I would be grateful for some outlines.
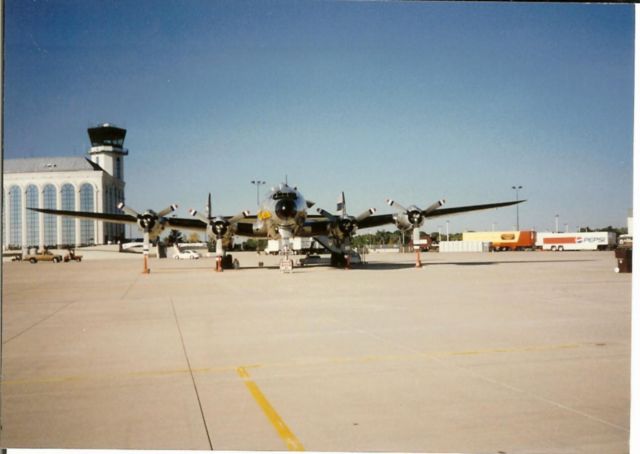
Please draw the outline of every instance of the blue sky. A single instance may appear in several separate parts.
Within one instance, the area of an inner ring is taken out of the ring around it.
[[[139,209],[158,208],[177,202],[184,217],[188,208],[201,208],[211,191],[216,213],[232,214],[246,208],[255,212],[256,190],[249,182],[257,177],[273,185],[287,178],[309,198],[331,211],[340,191],[345,191],[349,210],[355,215],[371,205],[386,213],[385,197],[425,207],[442,197],[453,206],[515,199],[512,185],[522,185],[521,228],[552,229],[559,213],[561,226],[626,226],[627,210],[632,207],[633,5],[299,1],[200,1],[124,0],[40,1],[7,0],[5,4],[5,77],[4,158],[83,155],[89,146],[86,128],[106,121],[128,128],[126,144],[130,151],[125,166],[127,204]],[[515,208],[450,217],[451,230],[511,229],[515,224]],[[446,220],[438,219],[423,228],[432,232]]]

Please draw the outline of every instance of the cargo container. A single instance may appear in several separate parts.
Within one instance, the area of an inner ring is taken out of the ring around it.
[[[474,241],[441,241],[439,244],[439,253],[458,252],[489,252],[491,243],[490,242]]]
[[[601,232],[569,232],[561,233],[541,232],[537,234],[536,247],[546,250],[557,251],[597,250],[612,250],[616,245],[616,232]]]
[[[534,249],[536,240],[536,231],[484,231],[480,232],[463,232],[463,241],[482,241],[491,243],[491,250],[497,251],[506,250],[515,250]]]

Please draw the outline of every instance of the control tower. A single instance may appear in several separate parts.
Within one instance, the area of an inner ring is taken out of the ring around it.
[[[104,170],[101,194],[98,201],[98,210],[104,213],[120,213],[117,207],[118,203],[125,201],[124,189],[125,189],[123,158],[128,155],[128,150],[123,148],[126,130],[107,123],[87,129],[91,143],[91,147],[88,152],[91,161]],[[123,239],[125,235],[124,225],[98,221],[98,237],[106,243],[116,242]]]
[[[107,123],[95,127],[89,128],[88,132],[91,143],[91,147],[88,153],[92,162],[96,163],[109,174],[115,178],[120,180],[124,180],[123,164],[123,157],[128,155],[128,150],[123,147],[126,134],[126,130]]]

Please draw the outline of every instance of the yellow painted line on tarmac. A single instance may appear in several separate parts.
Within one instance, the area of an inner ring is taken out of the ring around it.
[[[304,451],[304,447],[266,398],[259,388],[251,378],[244,367],[237,367],[237,374],[244,379],[244,383],[270,422],[274,427],[280,437],[285,443],[290,451]]]
[[[348,364],[413,360],[422,359],[430,359],[463,356],[476,356],[490,354],[536,352],[583,348],[592,347],[598,344],[560,344],[556,345],[529,346],[508,348],[483,349],[463,351],[435,352],[421,352],[399,355],[372,355],[357,357],[314,358],[307,360],[297,360],[275,363],[246,365],[241,368],[245,370],[251,368],[269,368],[298,366],[299,367],[327,364]],[[124,373],[117,375],[85,375],[12,379],[0,381],[0,385],[17,385],[40,384],[120,379],[146,377],[158,377],[191,373],[188,368],[140,371]],[[203,374],[220,373],[234,371],[238,371],[238,366],[229,366],[209,367],[192,369],[192,373]]]

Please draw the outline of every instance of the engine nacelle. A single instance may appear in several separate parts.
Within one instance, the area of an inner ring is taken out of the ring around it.
[[[408,217],[405,213],[400,213],[393,215],[394,222],[396,226],[399,230],[405,231],[409,230],[413,228],[413,225],[409,222]]]
[[[228,233],[229,229],[229,222],[225,219],[221,217],[217,217],[210,220],[208,225],[207,230],[208,235],[217,238],[222,238]]]
[[[422,226],[424,220],[424,216],[422,211],[418,207],[411,206],[407,211],[399,213],[393,216],[394,221],[397,227],[401,230],[405,231]]]
[[[166,222],[166,218],[160,217],[159,218],[158,214],[151,210],[147,210],[144,214],[139,216],[137,222],[138,225],[141,230],[149,232],[149,237],[154,240],[160,236],[164,230]]]
[[[352,216],[345,216],[338,219],[330,224],[329,229],[330,236],[340,239],[344,239],[353,235],[357,229],[357,223],[356,219]]]

